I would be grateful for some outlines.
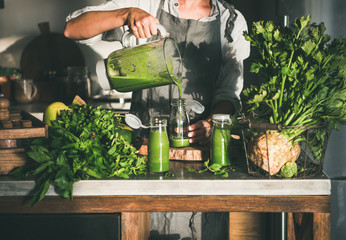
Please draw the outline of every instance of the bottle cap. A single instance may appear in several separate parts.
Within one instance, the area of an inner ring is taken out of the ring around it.
[[[98,81],[101,87],[105,90],[109,90],[111,89],[107,75],[107,72],[105,64],[105,60],[99,60],[96,65],[96,72],[98,79]]]
[[[192,100],[191,105],[190,107],[192,111],[198,114],[202,114],[204,112],[205,108],[201,103],[195,100]]]
[[[220,121],[227,121],[231,123],[232,123],[232,122],[231,118],[229,114],[213,114],[212,117],[213,120]]]

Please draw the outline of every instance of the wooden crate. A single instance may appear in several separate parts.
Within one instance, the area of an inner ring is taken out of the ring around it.
[[[31,120],[32,122],[32,127],[28,128],[18,128],[4,129],[0,129],[0,139],[22,139],[33,138],[44,137],[48,137],[48,126],[38,119],[29,113],[24,111],[21,111],[21,115],[23,120]]]
[[[0,140],[7,140],[9,139],[18,141],[23,141],[31,139],[44,137],[48,137],[48,126],[38,119],[29,113],[22,110],[20,113],[23,120],[32,120],[32,127],[26,128],[19,127],[8,129],[4,129],[0,128]],[[25,165],[30,159],[26,153],[27,147],[29,147],[24,144],[19,146],[15,148],[0,148],[0,175],[6,175],[12,170],[17,167]]]

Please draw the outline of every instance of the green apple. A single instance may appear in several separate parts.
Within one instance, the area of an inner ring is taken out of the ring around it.
[[[51,103],[46,109],[44,113],[44,123],[48,125],[49,126],[51,126],[51,121],[56,119],[57,115],[59,114],[61,110],[65,110],[69,109],[64,103],[60,102],[53,102],[55,103]]]

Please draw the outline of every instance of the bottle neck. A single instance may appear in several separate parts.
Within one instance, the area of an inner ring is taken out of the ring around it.
[[[151,130],[156,131],[165,131],[166,129],[167,124],[167,120],[165,119],[158,118],[154,118],[150,120],[150,122]]]
[[[186,102],[187,102],[185,98],[180,98],[182,99],[177,98],[173,98],[175,99],[172,99],[171,106],[174,107],[184,107],[186,106]]]

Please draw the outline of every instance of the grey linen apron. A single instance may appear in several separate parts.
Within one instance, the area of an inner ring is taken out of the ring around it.
[[[199,120],[207,118],[211,112],[211,104],[214,91],[214,87],[220,71],[221,61],[220,17],[219,14],[214,21],[208,22],[201,22],[196,20],[182,19],[176,17],[162,10],[163,2],[162,0],[157,14],[157,18],[177,44],[183,60],[182,87],[182,97],[187,99],[187,101],[195,100],[203,104],[206,110],[203,114],[199,115],[191,113],[190,118],[191,123],[195,123]],[[152,88],[133,92],[131,108],[130,112],[141,118],[142,122],[148,124],[151,117],[163,117],[168,118],[170,113],[170,103],[172,98],[178,98],[178,88],[173,84],[170,85]]]
[[[203,104],[206,110],[202,115],[190,115],[191,124],[207,117],[211,114],[211,104],[214,91],[214,87],[220,71],[221,61],[220,17],[219,14],[214,21],[208,22],[201,22],[196,20],[182,19],[176,17],[162,10],[163,2],[162,0],[157,15],[159,21],[166,29],[170,33],[170,37],[174,39],[178,45],[183,61],[182,86],[182,97],[187,99],[187,101],[195,100]],[[170,111],[170,106],[171,98],[178,98],[178,88],[173,85],[159,87],[133,92],[131,112],[137,115],[144,121],[148,122],[151,117],[159,116],[168,118]],[[202,213],[151,213],[151,227],[152,233],[159,233],[159,237],[152,239],[164,239],[175,234],[181,237],[191,236],[191,239],[195,239],[199,236],[204,235],[199,228],[202,224]],[[204,220],[207,216],[203,215]],[[210,217],[214,217],[213,213]]]

